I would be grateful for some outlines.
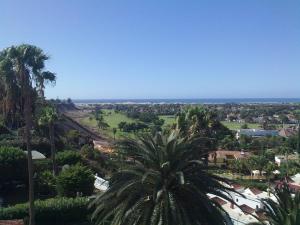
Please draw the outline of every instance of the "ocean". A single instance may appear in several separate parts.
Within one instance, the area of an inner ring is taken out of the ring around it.
[[[283,104],[296,103],[300,103],[300,98],[202,98],[200,99],[79,99],[71,100],[76,104],[226,104],[230,103],[241,104]]]

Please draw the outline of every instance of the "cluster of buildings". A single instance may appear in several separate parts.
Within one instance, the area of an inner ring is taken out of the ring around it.
[[[291,127],[287,128],[283,128],[280,130],[273,130],[255,129],[241,129],[237,130],[236,135],[236,139],[238,139],[243,135],[256,138],[257,137],[261,137],[276,136],[280,136],[286,138],[296,135],[298,131],[295,127]]]

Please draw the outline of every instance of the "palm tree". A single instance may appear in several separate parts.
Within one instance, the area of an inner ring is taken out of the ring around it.
[[[44,63],[48,58],[41,49],[35,46],[23,44],[18,46],[13,46],[2,51],[1,54],[1,61],[6,60],[8,61],[10,66],[9,70],[13,71],[13,75],[15,76],[16,82],[20,90],[20,95],[18,100],[19,104],[19,109],[23,116],[25,124],[25,134],[26,146],[28,154],[28,162],[29,184],[29,214],[30,218],[29,223],[31,225],[35,225],[34,200],[34,193],[33,172],[33,168],[31,148],[31,133],[32,125],[33,103],[34,90],[32,82],[36,80],[38,75],[45,67]]]
[[[55,131],[54,126],[55,122],[58,118],[58,115],[55,108],[50,106],[47,106],[42,109],[38,122],[40,126],[48,126],[49,132],[49,138],[51,146],[51,155],[53,170],[53,175],[56,175],[57,173],[57,166],[55,160],[55,156],[56,152],[55,147],[55,137],[54,133]]]
[[[263,222],[259,223],[252,223],[248,225],[261,225],[265,224],[272,225],[299,225],[300,223],[300,192],[297,192],[293,197],[287,185],[283,185],[281,188],[277,187],[274,195],[275,195],[277,201],[275,201],[271,199],[267,199],[263,200],[264,204],[265,204],[266,208],[264,211],[266,217],[266,221],[268,221],[268,223]]]
[[[44,92],[45,87],[45,83],[55,83],[56,79],[56,75],[53,73],[49,71],[39,71],[38,70],[37,75],[35,78],[36,86],[39,97],[43,100],[45,99]]]
[[[124,167],[112,175],[109,187],[107,191],[98,195],[91,205],[95,209],[92,217],[98,225],[108,221],[115,225],[131,225],[135,224],[148,225],[189,225],[228,224],[226,214],[220,205],[211,201],[207,195],[209,193],[219,196],[231,202],[231,200],[226,193],[229,189],[222,185],[221,181],[226,182],[226,180],[217,176],[208,174],[205,169],[205,165],[202,160],[193,158],[195,152],[199,153],[199,149],[202,144],[202,140],[197,137],[185,138],[180,137],[178,131],[173,131],[169,136],[165,136],[160,133],[156,133],[153,137],[149,134],[144,134],[137,139],[131,139],[121,142],[119,152],[122,156]],[[202,150],[202,154],[206,154],[206,150]]]
[[[215,113],[203,107],[193,107],[184,112],[179,113],[177,117],[176,125],[176,129],[180,130],[181,136],[190,136],[197,135],[201,137],[206,137],[211,139],[206,143],[208,148],[212,150],[216,149],[217,140],[223,139],[226,135],[232,135],[231,131],[221,124],[217,117]],[[208,164],[208,155],[204,155],[205,163]]]

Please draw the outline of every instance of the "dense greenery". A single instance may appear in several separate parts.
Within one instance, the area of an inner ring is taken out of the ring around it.
[[[89,211],[87,206],[88,204],[88,199],[83,197],[79,198],[56,198],[44,200],[39,200],[35,201],[36,215],[36,220],[39,225],[45,224],[63,224],[71,222],[80,222],[88,220]],[[0,220],[19,219],[23,219],[28,217],[28,203],[24,204],[19,204],[6,208],[0,208]]]
[[[26,155],[21,149],[13,147],[1,147],[0,145],[0,184],[1,184],[15,180],[20,180],[24,182],[27,176],[26,177],[27,172]]]
[[[81,162],[81,156],[79,152],[72,150],[64,150],[66,151],[59,152],[57,153],[56,158],[57,164],[61,166],[68,164],[69,165],[73,165],[78,163]]]
[[[82,195],[87,196],[92,194],[94,189],[94,181],[95,179],[93,174],[91,170],[86,167],[85,167],[78,164],[76,165],[70,166],[70,167],[62,171],[61,172],[57,177],[56,181],[56,185],[57,191],[60,196],[74,197],[78,195],[78,194]]]
[[[219,182],[227,180],[206,173],[206,167],[201,158],[196,158],[193,156],[206,154],[206,149],[200,148],[203,144],[201,139],[194,137],[181,138],[178,131],[174,131],[169,136],[165,136],[158,132],[154,137],[147,134],[143,135],[137,140],[127,140],[121,143],[120,148],[120,160],[121,170],[113,174],[110,180],[110,188],[104,193],[99,195],[92,204],[96,209],[92,216],[98,225],[109,219],[113,221],[110,223],[115,225],[128,224],[137,224],[154,225],[163,223],[165,225],[172,224],[197,224],[202,225],[206,224],[223,225],[227,223],[224,217],[225,213],[219,205],[211,201],[206,194],[210,193],[221,196],[229,201],[231,201],[225,193],[227,189]]]

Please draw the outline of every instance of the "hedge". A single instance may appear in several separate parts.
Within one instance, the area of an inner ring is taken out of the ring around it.
[[[57,176],[56,181],[56,185],[57,191],[60,196],[74,197],[78,194],[76,193],[80,193],[84,196],[88,196],[92,194],[94,189],[94,183],[95,179],[93,174],[91,170],[84,166],[78,164],[61,171],[61,173]]]
[[[26,169],[27,171],[27,163],[26,154],[19,148],[12,147],[0,146],[0,183],[5,182],[7,182],[15,180],[26,180],[27,174]]]
[[[58,152],[56,155],[56,161],[58,165],[62,166],[66,164],[71,165],[73,165],[79,163],[81,161],[81,157],[80,153],[72,150],[65,150],[67,151]]]
[[[80,197],[75,198],[53,198],[45,200],[39,200],[35,201],[36,218],[36,222],[42,224],[54,224],[58,223],[61,224],[73,222],[81,222],[88,221],[88,217],[91,212],[88,208],[88,198]],[[17,204],[17,205],[5,208],[0,208],[0,220],[23,219],[28,217],[28,202],[23,204]]]

